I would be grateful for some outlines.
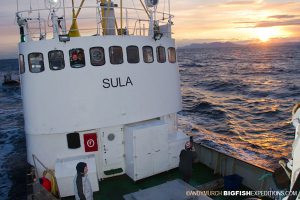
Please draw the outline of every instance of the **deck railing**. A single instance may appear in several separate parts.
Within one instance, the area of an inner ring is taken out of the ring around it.
[[[121,8],[115,5],[112,7],[103,6],[99,4],[94,6],[84,6],[80,8],[80,13],[76,19],[74,17],[73,10],[78,11],[79,7],[62,7],[54,9],[31,9],[17,12],[18,24],[24,28],[23,33],[27,40],[41,40],[54,38],[56,34],[61,35],[68,34],[73,31],[79,32],[80,36],[103,35],[130,35],[149,36],[151,29],[158,29],[164,36],[171,37],[171,28],[173,16],[163,12],[157,12],[149,18],[150,14],[143,9],[124,7]],[[109,17],[103,17],[102,13],[104,9],[108,9],[115,14]],[[103,27],[105,21],[115,22],[109,26]],[[75,19],[77,26],[71,26]]]

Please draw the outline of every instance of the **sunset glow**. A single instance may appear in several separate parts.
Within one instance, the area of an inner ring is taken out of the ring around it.
[[[171,0],[171,12],[174,16],[173,21],[174,25],[172,29],[173,36],[176,40],[177,46],[181,46],[193,43],[222,42],[232,42],[245,44],[258,42],[269,43],[300,42],[300,17],[299,12],[300,4],[300,0],[205,0],[191,0],[187,1],[175,0]],[[19,32],[17,24],[15,23],[16,1],[4,1],[0,9],[1,13],[1,20],[0,25],[2,28],[0,32],[0,47],[0,58],[7,57],[15,57],[17,54],[17,44],[19,41]],[[23,9],[28,9],[35,6],[42,6],[44,1],[40,0],[23,0],[19,2],[19,8]],[[123,1],[123,7],[135,7],[143,10],[139,0]],[[160,0],[157,11],[168,13],[168,0]],[[94,6],[96,1],[85,1],[85,5]],[[120,5],[120,0],[113,0],[115,4]],[[79,4],[80,0],[75,0],[75,4]]]
[[[212,42],[216,41],[221,42],[226,42],[226,41],[242,43],[254,43],[258,42],[279,43],[300,41],[300,17],[298,8],[300,7],[300,2],[295,0],[290,1],[282,0],[226,0],[212,1],[204,0],[200,2],[195,0],[189,1],[189,7],[185,7],[185,4],[175,0],[173,1],[173,12],[175,16],[175,25],[173,28],[177,42],[185,43],[188,42]]]
[[[255,35],[260,41],[265,42],[269,41],[271,39],[269,38],[275,37],[279,37],[281,36],[279,31],[278,30],[278,29],[271,27],[267,27],[269,28],[255,28],[254,33],[255,31]]]

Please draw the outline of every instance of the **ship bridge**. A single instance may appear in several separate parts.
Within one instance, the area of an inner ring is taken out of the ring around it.
[[[44,3],[44,8],[40,8],[17,12],[17,18],[20,30],[19,56],[24,108],[24,114],[27,120],[25,126],[26,132],[30,134],[44,134],[86,130],[147,120],[178,112],[181,108],[181,100],[178,69],[176,57],[175,42],[171,37],[171,15],[164,12],[158,12],[156,2],[150,1],[140,2],[142,9],[124,7],[122,1],[117,4],[111,1],[96,1],[93,6],[84,1],[78,2],[71,1],[70,8],[64,1],[52,0]]]

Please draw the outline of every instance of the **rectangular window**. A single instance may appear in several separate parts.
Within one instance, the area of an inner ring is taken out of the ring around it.
[[[143,49],[143,58],[145,63],[152,63],[154,61],[153,54],[153,48],[150,46],[145,46],[141,49]]]
[[[105,58],[104,49],[101,47],[94,47],[90,48],[90,55],[91,65],[96,66],[101,66],[105,64]]]
[[[176,51],[174,47],[170,47],[169,49],[168,47],[168,59],[170,63],[176,63]]]
[[[51,70],[60,70],[65,68],[64,54],[63,51],[59,50],[52,50],[54,51],[49,51],[48,54],[49,66]]]
[[[156,50],[157,54],[157,61],[160,63],[162,63],[166,62],[166,57],[165,48],[161,46],[158,46]]]
[[[75,48],[77,49],[71,49],[69,52],[70,60],[70,64],[72,68],[80,68],[85,66],[85,59],[84,50],[80,48]]]
[[[35,73],[39,73],[43,71],[44,71],[44,65],[43,54],[41,53],[31,53],[28,55],[28,59],[29,67],[30,72]]]
[[[113,46],[109,47],[109,52],[110,60],[111,64],[122,64],[123,62],[123,56],[122,47],[118,46]]]
[[[19,55],[19,70],[20,74],[26,73],[25,72],[25,66],[24,55],[20,54]]]
[[[139,58],[139,50],[137,46],[128,46],[126,49],[127,55],[127,59],[128,63],[139,63],[140,59]]]

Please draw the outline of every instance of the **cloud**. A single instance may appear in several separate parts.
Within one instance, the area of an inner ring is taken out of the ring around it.
[[[239,22],[232,22],[235,24],[255,24],[258,22],[254,21],[243,21]]]
[[[253,4],[257,1],[229,1],[231,2],[227,2],[226,5],[238,5],[236,6],[240,5],[244,5]]]
[[[294,18],[300,16],[298,15],[271,15],[273,16],[268,16],[268,18],[281,19]]]
[[[256,23],[255,27],[266,27],[281,26],[287,26],[300,25],[300,19],[295,19],[295,20],[279,21],[263,21]]]

